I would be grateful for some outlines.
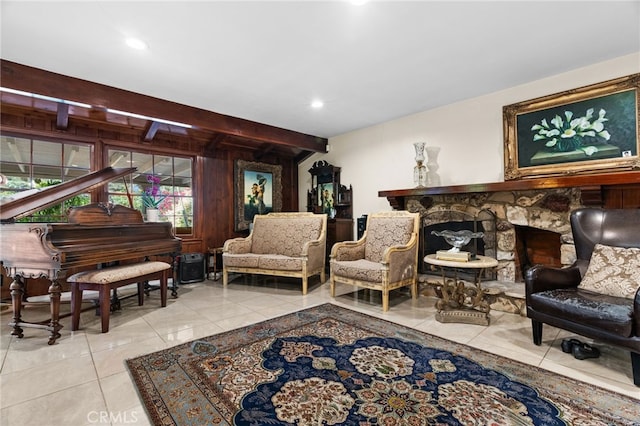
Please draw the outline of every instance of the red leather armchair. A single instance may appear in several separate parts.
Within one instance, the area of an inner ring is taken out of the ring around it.
[[[537,265],[527,270],[525,276],[527,316],[531,319],[534,344],[541,345],[543,323],[603,342],[630,349],[634,384],[640,387],[640,290],[636,291],[634,298],[615,297],[583,289],[578,287],[587,270],[595,245],[599,243],[604,245],[628,248],[633,247],[640,248],[640,209],[615,209],[581,208],[572,212],[570,218],[577,258],[574,264],[565,268],[554,268]]]

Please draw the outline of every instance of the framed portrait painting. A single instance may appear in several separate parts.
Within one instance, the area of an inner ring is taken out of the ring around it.
[[[282,166],[241,160],[237,160],[235,166],[235,231],[249,230],[255,214],[266,214],[270,212],[279,212],[282,208],[282,185],[281,180]]]
[[[596,173],[626,170],[640,167],[639,97],[640,73],[503,107],[505,180],[535,177]]]

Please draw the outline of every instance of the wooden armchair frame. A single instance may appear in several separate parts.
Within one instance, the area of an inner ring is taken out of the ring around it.
[[[389,291],[406,286],[411,286],[411,293],[414,300],[418,296],[417,273],[419,230],[420,217],[418,213],[410,213],[406,211],[395,211],[370,214],[367,219],[367,227],[363,235],[359,240],[335,243],[332,248],[330,258],[331,271],[330,276],[331,295],[335,298],[335,289],[336,283],[341,283],[381,291],[382,295],[382,309],[386,312],[389,308]],[[400,242],[398,238],[403,239],[402,235],[396,235],[382,253],[376,253],[371,251],[371,244],[367,242],[368,234],[378,232],[372,228],[383,224],[394,227],[398,230],[406,228],[404,241]]]

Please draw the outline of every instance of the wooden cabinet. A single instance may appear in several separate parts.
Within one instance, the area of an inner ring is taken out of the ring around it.
[[[353,235],[353,219],[341,218],[336,218],[327,220],[327,236],[326,240],[327,252],[327,257],[330,255],[331,249],[336,242],[346,241],[350,241],[354,240]]]
[[[307,211],[318,213],[326,213],[330,219],[337,218],[352,219],[353,215],[352,211],[352,186],[347,187],[340,183],[340,178],[341,168],[332,165],[324,161],[317,161],[309,171],[312,176],[312,188],[308,191],[307,204]]]
[[[324,213],[328,214],[326,246],[327,265],[332,246],[337,242],[354,240],[353,227],[353,191],[351,186],[348,187],[340,183],[341,168],[332,165],[325,161],[317,161],[309,171],[312,176],[312,187],[308,192],[307,211],[318,213]]]

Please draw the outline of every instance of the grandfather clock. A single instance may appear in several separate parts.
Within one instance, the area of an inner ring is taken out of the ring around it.
[[[327,265],[332,246],[336,242],[353,240],[352,186],[347,187],[340,184],[340,174],[341,168],[332,165],[325,161],[317,161],[309,171],[312,177],[312,187],[308,192],[307,211],[318,213],[326,213],[328,217],[327,224],[327,236],[326,241]]]

